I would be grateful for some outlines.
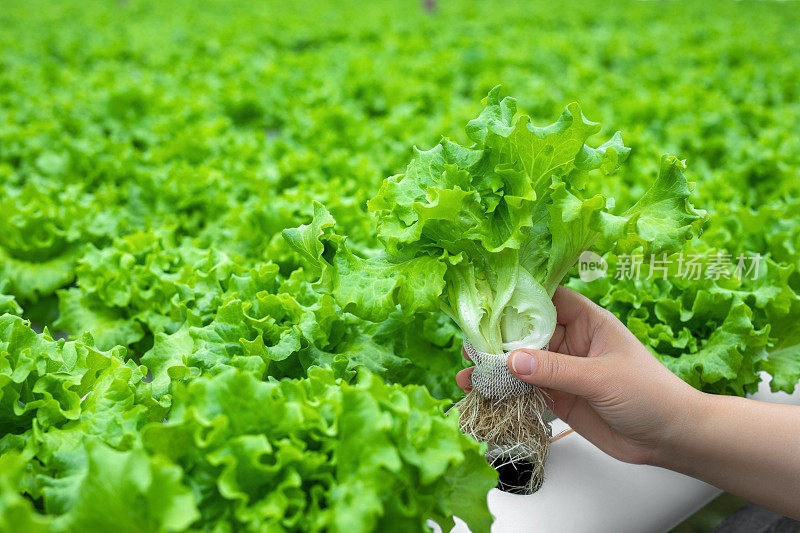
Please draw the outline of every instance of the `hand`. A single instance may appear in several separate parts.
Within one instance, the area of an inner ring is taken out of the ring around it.
[[[520,379],[543,389],[552,400],[551,410],[560,418],[603,451],[620,460],[633,463],[656,463],[669,447],[670,440],[682,432],[701,393],[682,381],[661,364],[615,316],[576,292],[559,286],[553,299],[557,312],[557,327],[550,343],[550,351],[536,350],[517,350],[510,355],[507,366]],[[460,371],[456,378],[459,386],[467,391],[471,384],[472,367]]]
[[[559,287],[554,296],[558,323],[550,345],[553,351],[519,350],[509,355],[508,368],[520,379],[543,389],[551,398],[553,412],[601,450],[622,461],[657,465],[701,479],[722,489],[796,519],[800,517],[800,406],[770,404],[742,398],[710,395],[695,390],[666,369],[614,315],[572,290]],[[469,388],[473,368],[460,371],[456,380],[461,388]]]

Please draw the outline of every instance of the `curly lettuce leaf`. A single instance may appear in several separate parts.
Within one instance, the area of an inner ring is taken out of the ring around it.
[[[601,127],[585,118],[577,104],[570,104],[553,125],[535,127],[527,115],[516,116],[516,102],[511,98],[500,98],[499,87],[488,94],[483,112],[466,126],[473,145],[466,147],[445,139],[428,151],[417,150],[405,173],[386,179],[368,208],[376,215],[378,234],[386,250],[382,254],[359,258],[348,248],[345,238],[333,232],[333,217],[318,204],[311,224],[283,232],[284,236],[319,278],[317,288],[333,295],[344,309],[370,321],[384,320],[398,307],[407,314],[438,307],[450,315],[477,349],[493,353],[524,347],[540,347],[547,343],[555,327],[555,311],[550,298],[581,253],[596,243],[604,248],[641,249],[648,251],[673,251],[699,232],[707,217],[688,202],[690,187],[682,172],[683,163],[665,156],[659,176],[636,204],[622,214],[614,214],[614,200],[599,194],[585,198],[583,190],[617,169],[629,153],[618,133],[595,149],[585,144]]]
[[[686,247],[679,253],[663,257],[671,266],[665,280],[660,272],[651,280],[648,263],[644,264],[639,279],[601,279],[586,283],[574,277],[568,285],[588,296],[618,316],[637,337],[669,368],[694,387],[713,393],[743,395],[755,392],[761,379],[759,372],[764,371],[772,375],[771,389],[792,392],[800,378],[798,359],[800,348],[796,334],[796,311],[800,306],[800,298],[786,282],[794,269],[779,265],[767,257],[760,259],[758,278],[689,279],[677,271],[680,257],[712,256],[721,251],[698,244]],[[612,253],[605,256],[611,272],[619,260]]]
[[[5,280],[0,282],[0,314],[4,314],[6,313],[18,315],[22,313],[22,309],[17,302],[14,296],[4,293],[8,284]]]
[[[67,512],[54,521],[54,531],[91,531],[114,530],[128,533],[181,531],[191,525],[199,516],[194,494],[181,481],[183,473],[180,467],[158,458],[148,457],[141,449],[119,452],[93,440],[86,445],[87,462],[83,474],[75,479],[75,498]]]
[[[318,369],[311,371],[307,380],[262,382],[241,371],[231,369],[212,377],[203,377],[175,389],[172,411],[164,424],[148,424],[142,435],[147,451],[181,465],[192,474],[192,484],[203,523],[223,523],[232,528],[264,527],[310,531],[404,531],[421,529],[429,516],[452,524],[453,514],[466,520],[473,531],[487,531],[490,521],[485,494],[495,484],[496,475],[483,459],[479,448],[458,430],[456,419],[440,417],[445,402],[434,400],[424,388],[391,386],[364,372],[351,384],[335,380],[333,371]],[[453,485],[469,479],[470,484]]]
[[[18,487],[23,478],[27,462],[26,457],[15,451],[0,455],[0,531],[23,531],[33,533],[46,533],[53,530],[51,518],[38,512],[34,507],[33,503],[18,492]]]
[[[332,294],[345,312],[354,312],[360,316],[376,322],[384,320],[397,309],[398,304],[409,314],[422,310],[435,309],[444,283],[445,266],[434,258],[425,256],[404,261],[397,261],[384,254],[365,259],[355,254],[346,243],[346,239],[333,233],[334,219],[321,204],[314,202],[314,218],[310,224],[285,230],[283,234],[288,243],[299,253],[313,273],[319,275],[317,286],[320,290]]]

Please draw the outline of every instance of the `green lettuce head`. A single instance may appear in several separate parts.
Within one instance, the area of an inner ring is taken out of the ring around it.
[[[473,144],[465,147],[446,138],[427,152],[415,148],[415,156],[404,173],[386,179],[377,195],[367,205],[377,218],[377,231],[385,252],[365,259],[349,249],[345,238],[333,233],[333,218],[317,203],[313,223],[283,232],[286,238],[319,276],[318,289],[333,294],[344,310],[373,321],[380,321],[399,308],[406,314],[439,307],[455,321],[476,350],[496,354],[524,347],[539,348],[548,343],[557,322],[551,296],[583,251],[590,249],[649,252],[675,250],[699,231],[707,216],[689,203],[690,187],[683,174],[684,164],[673,157],[663,156],[659,174],[648,191],[628,211],[616,212],[614,200],[601,194],[589,195],[586,190],[602,191],[603,177],[615,171],[631,151],[624,146],[619,132],[595,149],[585,143],[601,126],[585,119],[577,103],[569,104],[555,123],[542,127],[534,126],[527,115],[516,116],[516,100],[500,97],[499,87],[491,91],[479,116],[467,124],[466,131]]]

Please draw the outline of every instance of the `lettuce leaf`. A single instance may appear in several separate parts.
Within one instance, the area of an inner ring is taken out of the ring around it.
[[[555,123],[542,127],[533,126],[528,115],[516,116],[516,104],[513,98],[500,98],[499,87],[488,94],[483,112],[465,128],[473,144],[467,147],[445,139],[428,151],[417,150],[405,173],[387,179],[369,205],[377,220],[377,231],[386,251],[364,258],[350,250],[345,238],[333,232],[333,217],[318,203],[310,225],[284,231],[284,237],[318,276],[317,289],[332,294],[344,309],[372,322],[384,320],[399,307],[407,315],[439,307],[453,319],[476,348],[493,354],[522,347],[541,347],[548,342],[555,327],[555,311],[550,298],[581,253],[595,244],[603,248],[649,252],[674,250],[699,233],[707,216],[689,203],[690,187],[683,174],[684,164],[673,157],[662,157],[660,172],[649,189],[626,212],[614,213],[614,200],[600,194],[586,195],[587,189],[602,188],[602,177],[616,170],[629,154],[618,133],[595,149],[585,144],[601,127],[585,118],[577,104],[569,104]]]
[[[337,381],[331,370],[313,369],[307,379],[298,381],[260,382],[245,372],[232,369],[210,378],[203,377],[175,390],[172,412],[164,424],[151,424],[142,431],[147,451],[181,465],[189,473],[203,523],[226,524],[233,529],[262,527],[308,531],[405,531],[423,528],[427,516],[448,524],[454,514],[466,520],[473,531],[488,531],[489,522],[485,494],[496,483],[496,475],[471,440],[460,433],[455,419],[440,417],[444,403],[433,399],[422,386],[388,386],[370,373],[361,373],[353,384]]]
[[[756,391],[761,380],[760,370],[772,375],[771,390],[791,393],[800,379],[800,350],[796,333],[796,311],[800,306],[800,297],[789,287],[788,279],[794,269],[779,265],[767,257],[760,259],[758,278],[687,279],[676,272],[680,257],[676,254],[663,257],[670,265],[669,275],[663,280],[660,272],[650,279],[649,265],[644,263],[640,279],[603,279],[587,282],[574,278],[567,284],[591,298],[618,316],[637,337],[671,370],[694,387],[717,394],[745,395]],[[699,242],[683,247],[682,256],[710,257],[722,251]],[[614,254],[607,254],[605,258],[611,271],[619,260]]]

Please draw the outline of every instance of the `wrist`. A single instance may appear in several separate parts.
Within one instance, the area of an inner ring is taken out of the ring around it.
[[[691,387],[687,386],[685,393],[681,395],[681,399],[671,412],[665,425],[659,442],[652,456],[651,465],[679,471],[683,468],[680,463],[690,458],[690,449],[694,436],[698,435],[700,421],[712,419],[710,413],[714,408],[716,396],[699,391]]]

